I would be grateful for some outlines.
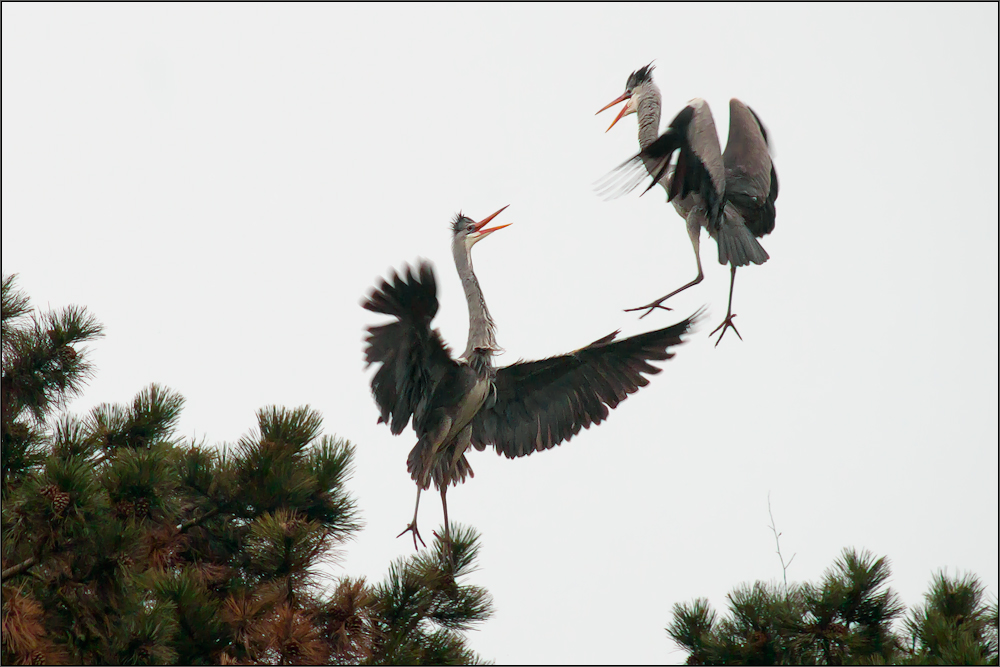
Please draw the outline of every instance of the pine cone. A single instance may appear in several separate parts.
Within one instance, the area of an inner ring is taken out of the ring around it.
[[[30,664],[35,665],[44,665],[48,664],[45,655],[41,651],[37,650],[31,653],[30,658]]]
[[[60,359],[65,366],[73,362],[76,358],[77,354],[74,348],[69,345],[65,345],[60,349],[59,353]]]
[[[148,516],[150,508],[150,502],[148,498],[142,497],[135,500],[134,507],[135,507],[134,512],[137,517],[144,518]]]
[[[760,651],[767,643],[770,637],[764,632],[760,631],[756,631],[750,634],[749,648],[755,651]]]
[[[359,633],[363,628],[363,621],[355,614],[353,614],[344,621],[344,626],[347,632],[353,634]]]
[[[39,490],[39,494],[44,497],[48,498],[50,501],[54,499],[56,495],[59,491],[59,488],[55,484],[51,484],[46,486]]]
[[[57,514],[62,514],[70,503],[70,494],[67,492],[57,492],[52,499],[52,503],[53,511]]]
[[[118,561],[121,567],[126,568],[131,568],[134,564],[134,559],[128,554],[124,553],[119,556]]]
[[[135,512],[135,502],[124,500],[118,503],[116,507],[116,515],[120,518],[125,519],[134,514]]]

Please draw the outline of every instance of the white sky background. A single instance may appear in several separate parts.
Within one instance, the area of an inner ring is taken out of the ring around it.
[[[514,224],[475,247],[475,266],[498,329],[502,364],[567,352],[621,327],[625,335],[670,325],[707,303],[711,311],[700,330],[652,382],[613,412],[609,421],[550,451],[514,461],[474,452],[475,479],[449,493],[451,518],[482,532],[481,570],[471,578],[495,596],[496,616],[470,637],[473,648],[496,662],[665,662],[684,658],[664,633],[672,605],[706,595],[720,610],[732,586],[782,577],[766,510],[769,491],[792,581],[816,580],[847,545],[891,558],[894,586],[909,606],[920,601],[934,570],[972,571],[998,592],[997,5],[972,6],[233,6],[3,5],[3,267],[41,309],[83,304],[105,325],[106,337],[91,347],[98,374],[70,409],[81,414],[100,402],[126,402],[153,381],[187,397],[180,432],[216,443],[237,441],[262,405],[311,406],[323,412],[327,431],[357,445],[356,473],[350,483],[367,526],[347,548],[342,573],[380,580],[393,558],[413,552],[409,537],[395,538],[411,517],[414,489],[404,466],[413,431],[394,438],[377,417],[362,359],[363,327],[380,320],[358,306],[361,298],[388,269],[424,256],[436,264],[442,306],[436,324],[457,353],[465,347],[467,311],[450,255],[449,220],[460,209],[478,219],[510,203],[499,221]],[[592,184],[637,150],[634,115],[604,134],[616,111],[594,113],[622,92],[629,72],[655,59],[666,121],[693,96],[707,99],[724,134],[730,96],[751,104],[770,130],[781,187],[775,232],[762,241],[772,260],[738,272],[734,308],[743,342],[730,332],[717,349],[707,335],[725,314],[729,272],[716,262],[716,244],[702,237],[706,280],[642,322],[622,309],[642,304],[692,279],[696,269],[683,223],[658,190],[605,203]],[[442,522],[439,498],[425,494],[420,524],[426,537]]]

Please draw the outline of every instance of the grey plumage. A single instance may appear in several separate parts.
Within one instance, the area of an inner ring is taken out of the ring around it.
[[[647,310],[644,316],[675,294],[701,282],[703,274],[700,258],[700,231],[704,227],[717,242],[719,263],[731,265],[730,307],[722,327],[733,328],[731,306],[736,267],[765,263],[769,256],[756,239],[773,231],[778,187],[776,172],[769,154],[766,131],[753,111],[734,97],[730,102],[730,129],[725,153],[721,151],[711,112],[705,100],[694,99],[672,119],[662,135],[658,132],[661,101],[660,93],[648,72],[645,77],[630,75],[625,93],[600,111],[622,102],[627,102],[611,126],[627,114],[636,113],[638,118],[640,151],[617,168],[601,186],[603,193],[617,196],[631,191],[648,176],[653,177],[646,191],[658,184],[667,192],[668,199],[685,221],[696,258],[698,274],[693,281],[649,304],[632,310]]]
[[[682,335],[690,331],[697,314],[671,327],[616,341],[616,331],[572,353],[538,361],[522,362],[498,370],[495,378],[496,400],[493,405],[480,411],[473,422],[472,444],[480,451],[492,445],[498,454],[513,458],[552,448],[594,424],[600,424],[619,403],[650,381],[645,376],[661,372],[649,361],[666,361],[675,355],[670,348],[682,343]]]
[[[500,350],[495,339],[495,324],[489,311],[479,283],[473,269],[470,246],[460,242],[455,242],[452,247],[454,260],[458,271],[469,308],[470,328],[465,351],[461,357],[469,360],[478,349],[482,355],[490,356]],[[458,214],[453,224],[454,239],[462,239],[476,223],[470,219]]]
[[[617,331],[569,354],[495,369],[491,360],[497,348],[494,325],[471,265],[471,245],[495,230],[482,228],[495,215],[477,223],[461,215],[453,224],[453,255],[465,293],[471,321],[466,353],[455,360],[431,323],[437,311],[436,280],[431,264],[424,262],[381,281],[362,305],[369,310],[394,317],[390,323],[368,327],[365,354],[367,365],[381,364],[371,379],[372,392],[380,412],[379,421],[387,423],[393,434],[399,434],[411,420],[418,439],[407,460],[407,468],[419,489],[413,522],[406,528],[419,538],[416,522],[420,491],[434,484],[441,492],[448,535],[446,490],[474,475],[465,455],[471,446],[479,450],[494,446],[498,454],[512,458],[551,448],[593,424],[598,424],[626,397],[648,383],[648,376],[661,372],[651,361],[666,361],[674,355],[671,348],[682,343],[682,336],[691,330],[698,314],[667,328],[616,341]]]
[[[420,492],[434,483],[441,493],[445,516],[446,540],[448,536],[446,493],[449,485],[461,483],[473,473],[464,454],[471,442],[471,420],[492,393],[491,357],[496,349],[494,325],[472,267],[471,250],[474,244],[505,225],[486,230],[485,225],[504,209],[500,210],[478,223],[460,214],[452,222],[452,251],[468,302],[470,324],[467,348],[462,358],[454,360],[437,331],[429,327],[437,309],[436,281],[430,264],[421,263],[415,273],[409,268],[381,283],[362,305],[368,310],[396,317],[396,322],[368,328],[366,358],[367,364],[382,363],[372,380],[373,395],[380,410],[380,421],[388,422],[394,435],[400,433],[411,419],[418,439],[407,460],[407,469],[418,488],[414,519],[404,532],[413,531],[414,545],[420,538],[416,523]]]

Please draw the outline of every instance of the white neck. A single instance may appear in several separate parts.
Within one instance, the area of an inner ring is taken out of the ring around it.
[[[469,332],[466,350],[462,357],[469,360],[476,350],[487,350],[491,353],[500,349],[496,342],[495,335],[495,325],[489,312],[480,286],[473,270],[471,254],[471,246],[467,246],[464,239],[453,244],[453,254],[459,276],[461,280],[466,297],[469,315]]]

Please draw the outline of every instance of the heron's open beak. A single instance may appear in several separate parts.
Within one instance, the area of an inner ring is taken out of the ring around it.
[[[627,91],[597,112],[596,113],[598,114],[619,103],[627,101],[631,98],[631,91]],[[627,104],[621,109],[619,113],[606,131],[608,131],[626,114],[629,108]]]
[[[511,223],[496,226],[491,228],[485,229],[484,228],[489,222],[509,206],[507,205],[487,217],[479,222],[475,223],[474,231],[477,235],[476,241],[480,240],[489,234],[500,229],[510,226]]]

